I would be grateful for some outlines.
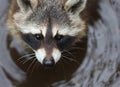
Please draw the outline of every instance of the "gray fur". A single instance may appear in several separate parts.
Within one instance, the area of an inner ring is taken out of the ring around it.
[[[38,59],[42,64],[44,59],[44,58],[49,55],[50,55],[51,59],[53,57],[56,62],[60,59],[61,55],[60,49],[62,49],[62,50],[69,46],[70,47],[78,38],[83,36],[85,32],[85,24],[84,19],[83,21],[79,15],[79,14],[85,7],[86,0],[83,1],[79,0],[71,1],[73,0],[38,0],[37,6],[32,6],[35,4],[28,4],[30,3],[34,3],[35,0],[31,2],[30,1],[27,5],[26,1],[25,3],[18,4],[20,8],[21,9],[15,14],[14,16],[16,24],[19,29],[23,34],[23,39],[27,44],[31,46],[31,48],[35,50],[37,60]],[[30,35],[33,34],[37,34],[35,33],[40,34],[44,37],[42,40],[36,41],[34,35]],[[62,35],[64,36],[62,40],[58,41],[59,39],[56,40],[56,36],[59,36],[57,35]],[[21,8],[25,8],[24,7],[31,8],[26,11],[26,13],[22,13],[23,11],[22,12]],[[66,5],[70,6],[68,11],[67,9],[65,9]],[[66,45],[65,47],[62,45]],[[25,5],[27,6],[24,6]],[[34,8],[35,7],[37,8]],[[25,34],[27,35],[24,35]],[[38,44],[39,43],[41,44]]]
[[[67,12],[66,11],[62,9],[62,5],[58,4],[60,3],[53,2],[55,3],[49,2],[54,0],[50,0],[47,4],[47,1],[46,3],[42,3],[42,5],[34,10],[33,14],[28,17],[30,18],[26,19],[32,22],[36,22],[38,24],[40,24],[42,21],[42,23],[47,21],[45,20],[49,20],[47,19],[50,18],[56,21],[53,22],[56,22],[60,24],[69,24],[70,23],[69,19],[67,15]]]
[[[42,23],[48,19],[48,17],[50,17],[54,19],[54,21],[60,24],[65,24],[63,25],[68,24],[70,25],[70,21],[71,21],[69,17],[70,16],[69,14],[72,13],[71,16],[73,14],[72,11],[72,7],[74,6],[74,11],[77,10],[75,11],[80,13],[79,11],[84,9],[85,5],[84,3],[86,3],[86,0],[74,0],[74,2],[71,0],[38,0],[38,4],[34,10],[32,8],[33,12],[30,16],[29,14],[27,21],[36,22],[38,24],[42,22]],[[17,0],[19,6],[21,10],[25,10],[27,9],[27,5],[25,6],[26,5],[22,2],[25,0]],[[73,5],[69,7],[69,11],[66,9],[65,8],[66,2],[68,6],[69,2],[70,4],[70,6],[72,2],[73,3],[75,4]],[[79,5],[75,7],[74,5],[78,5],[76,4],[78,3]],[[30,7],[29,5],[28,8]],[[75,13],[74,15],[76,16]],[[81,8],[82,7],[84,8]]]
[[[38,4],[37,4],[36,8],[32,9],[32,8],[27,11],[27,12],[23,14],[23,12],[21,15],[21,9],[20,10],[17,15],[16,13],[15,15],[15,19],[19,21],[16,22],[20,21],[17,25],[22,27],[27,25],[25,24],[30,24],[28,25],[35,24],[41,26],[41,24],[47,25],[46,24],[48,23],[48,19],[50,18],[52,22],[53,25],[54,23],[54,26],[59,25],[58,29],[59,27],[63,28],[69,29],[70,32],[73,34],[72,32],[75,32],[74,36],[75,34],[76,36],[76,32],[78,36],[79,33],[79,36],[83,35],[83,34],[79,32],[84,31],[85,27],[84,24],[85,24],[84,22],[79,15],[82,10],[83,12],[83,10],[85,7],[86,0],[74,0],[76,1],[68,0],[38,0]],[[66,4],[67,5],[71,5],[69,9],[70,10],[65,9]],[[20,8],[22,8],[22,5],[24,9],[24,6],[21,4],[21,6],[19,5]],[[28,4],[27,6],[30,7],[32,6]],[[71,31],[69,28],[73,28]],[[73,3],[72,5],[70,4]],[[21,22],[21,24],[19,23]]]

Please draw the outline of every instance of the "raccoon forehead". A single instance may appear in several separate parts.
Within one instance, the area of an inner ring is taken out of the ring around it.
[[[20,26],[20,31],[23,33],[33,33],[31,34],[41,33],[40,29],[38,27],[32,26],[22,26],[21,28]]]
[[[52,32],[52,36],[55,37],[55,35],[60,34],[58,35],[63,35],[76,36],[77,35],[84,30],[84,27],[76,27],[64,26],[60,25],[62,26],[57,25],[59,26],[55,25],[54,25],[51,30]],[[43,25],[37,26],[31,24],[27,25],[20,25],[22,26],[18,25],[20,31],[25,34],[31,33],[32,34],[39,34],[37,33],[41,34],[40,33],[45,37],[48,30],[48,29],[47,25]]]
[[[55,22],[63,24],[69,24],[70,21],[66,12],[61,9],[59,8],[61,7],[57,8],[59,7],[50,6],[52,7],[48,7],[44,8],[46,7],[42,8],[37,8],[39,9],[35,10],[33,14],[29,14],[31,15],[26,19],[29,21],[33,21],[37,23],[40,23],[46,21],[50,18],[51,18],[52,22],[54,21]]]
[[[83,29],[79,28],[75,27],[77,28],[73,27],[74,28],[70,27],[72,28],[68,27],[64,27],[64,28],[58,30],[58,34],[66,36],[66,35],[71,36],[75,36],[79,34],[79,33],[83,31]]]
[[[45,25],[41,25],[31,24],[23,24],[25,23],[18,24],[16,23],[17,26],[19,31],[20,31],[24,34],[29,34],[27,33],[36,34],[41,34],[39,33],[43,34],[44,37],[46,33],[46,26]]]

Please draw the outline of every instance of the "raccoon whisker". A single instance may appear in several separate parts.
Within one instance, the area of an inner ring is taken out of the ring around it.
[[[21,63],[22,63],[27,60],[25,59],[22,60],[18,62]]]
[[[37,60],[36,58],[35,63],[33,67],[32,72],[33,72],[37,65]]]
[[[27,69],[26,71],[28,72],[32,66],[33,64],[34,66],[34,64],[36,60],[37,59],[33,59],[32,63],[30,65]]]
[[[76,60],[72,58],[62,55],[63,58],[67,59],[76,63],[78,64],[80,63]]]
[[[31,57],[23,62],[23,64],[27,63],[28,61],[36,57],[34,56]]]
[[[17,62],[24,64],[30,60],[32,59],[24,59],[20,61]]]
[[[21,61],[19,62],[23,64],[24,64],[28,62],[30,60],[34,58],[36,56],[32,56],[28,59],[24,59]]]
[[[32,49],[33,53],[34,52],[32,47],[28,46],[27,46],[24,48],[25,50]]]
[[[67,80],[66,74],[68,74],[64,71],[66,70],[64,66],[64,58],[61,59],[62,66],[64,73],[63,71],[64,77],[64,79]]]
[[[37,59],[32,60],[34,61],[32,69],[30,73],[30,77],[31,76],[35,69],[37,65]]]
[[[33,54],[26,54],[23,56],[17,59],[18,60],[22,59],[22,58],[31,56],[35,54],[36,53],[31,53]]]
[[[26,57],[32,56],[36,53],[31,53],[33,54],[26,54],[23,56],[17,59],[17,61],[18,61]]]
[[[62,59],[62,63],[69,63],[70,65],[70,62],[66,62],[66,60],[71,61],[71,60],[66,58],[62,56],[61,61]],[[73,61],[72,60],[72,62],[73,62]]]
[[[76,59],[72,53],[69,51],[65,50],[62,52],[67,52],[69,54],[75,59]]]

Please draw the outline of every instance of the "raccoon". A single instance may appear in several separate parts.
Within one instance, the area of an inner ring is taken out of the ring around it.
[[[10,32],[13,37],[17,37],[18,39],[19,40],[23,42],[25,46],[28,46],[35,54],[36,59],[42,64],[45,66],[53,66],[59,61],[62,56],[62,52],[63,52],[74,45],[75,43],[79,41],[79,39],[86,35],[87,31],[86,22],[82,17],[82,14],[85,9],[87,1],[88,0],[11,0],[11,5],[9,10],[8,19],[8,25]]]

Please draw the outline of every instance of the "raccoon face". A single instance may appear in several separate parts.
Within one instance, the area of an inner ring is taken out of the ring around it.
[[[17,0],[17,2],[19,9],[14,15],[14,21],[18,30],[21,32],[21,36],[23,40],[24,41],[30,46],[35,53],[35,55],[38,61],[47,66],[52,66],[56,63],[58,62],[62,55],[62,52],[70,47],[76,42],[78,38],[82,37],[85,33],[85,22],[81,19],[79,14],[82,12],[85,7],[87,1],[85,0],[27,0]]]

